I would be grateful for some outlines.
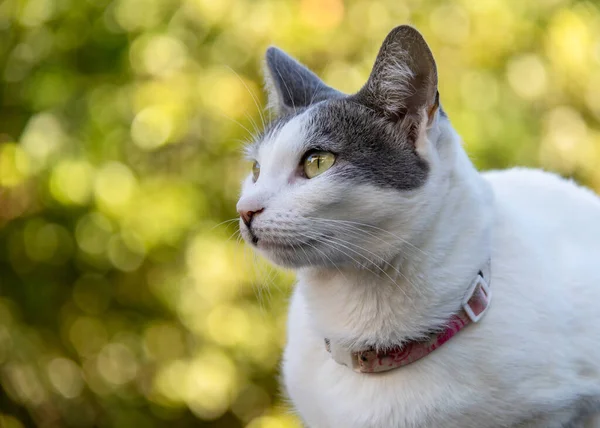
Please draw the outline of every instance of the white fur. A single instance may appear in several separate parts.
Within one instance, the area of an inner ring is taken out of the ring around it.
[[[246,180],[238,210],[265,210],[254,218],[259,250],[278,263],[284,262],[269,242],[294,242],[296,234],[326,229],[326,224],[309,222],[327,201],[343,193],[342,208],[328,216],[374,225],[369,234],[355,235],[348,228],[346,238],[321,249],[336,265],[298,265],[298,283],[291,301],[283,371],[285,388],[297,413],[310,428],[339,428],[436,427],[453,428],[585,426],[574,420],[584,408],[600,410],[600,199],[590,191],[543,171],[516,169],[481,174],[473,168],[448,122],[439,118],[429,130],[422,129],[418,150],[431,166],[430,175],[423,188],[408,192],[381,189],[366,185],[349,188],[324,174],[312,180],[299,180],[295,174],[307,140],[309,110],[288,123],[254,154],[262,166],[259,181]],[[491,255],[493,300],[489,311],[479,324],[469,326],[435,352],[413,364],[382,374],[358,374],[334,361],[323,345],[325,336],[353,351],[366,346],[389,345],[439,326],[456,311],[470,281]],[[600,422],[589,419],[585,427],[600,427]]]

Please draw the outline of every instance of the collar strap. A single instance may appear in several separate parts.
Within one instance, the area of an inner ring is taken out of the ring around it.
[[[449,319],[441,332],[429,334],[425,340],[408,342],[402,345],[380,350],[371,348],[355,352],[351,352],[325,339],[325,347],[331,354],[333,359],[340,364],[345,365],[360,373],[374,373],[387,371],[408,365],[424,357],[440,347],[470,323],[477,323],[488,309],[492,298],[490,287],[491,271],[489,259],[485,266],[477,275],[470,285],[468,291],[462,301],[461,309]]]

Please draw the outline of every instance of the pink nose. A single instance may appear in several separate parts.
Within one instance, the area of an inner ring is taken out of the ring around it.
[[[255,211],[241,211],[239,212],[240,216],[245,224],[249,227],[252,220],[252,219],[255,215],[260,213],[264,211],[264,207],[260,209]]]

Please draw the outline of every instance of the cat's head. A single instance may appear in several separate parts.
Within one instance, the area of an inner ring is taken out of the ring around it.
[[[439,107],[436,65],[432,54],[420,33],[408,25],[394,28],[383,43],[368,81],[357,94],[346,95],[326,85],[313,73],[279,49],[271,47],[266,54],[266,79],[270,105],[277,117],[248,148],[247,153],[255,168],[243,183],[242,193],[237,206],[242,234],[247,241],[273,262],[288,267],[382,264],[401,250],[409,250],[414,237],[420,233],[438,208],[444,192],[446,154],[440,142],[448,132],[447,120]]]

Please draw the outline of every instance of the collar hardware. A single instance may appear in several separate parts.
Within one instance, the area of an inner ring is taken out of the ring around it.
[[[490,288],[488,283],[481,272],[480,272],[474,280],[471,285],[468,292],[462,302],[462,308],[468,316],[470,320],[474,323],[478,322],[483,316],[489,307],[492,296]]]
[[[373,348],[352,352],[332,342],[325,338],[325,348],[337,363],[348,367],[357,373],[373,373],[384,372],[408,365],[426,356],[443,345],[467,325],[479,322],[490,306],[492,295],[490,287],[491,273],[490,260],[477,275],[471,283],[462,301],[460,311],[451,317],[440,331],[428,335],[425,340],[407,342],[390,348],[377,350]]]

